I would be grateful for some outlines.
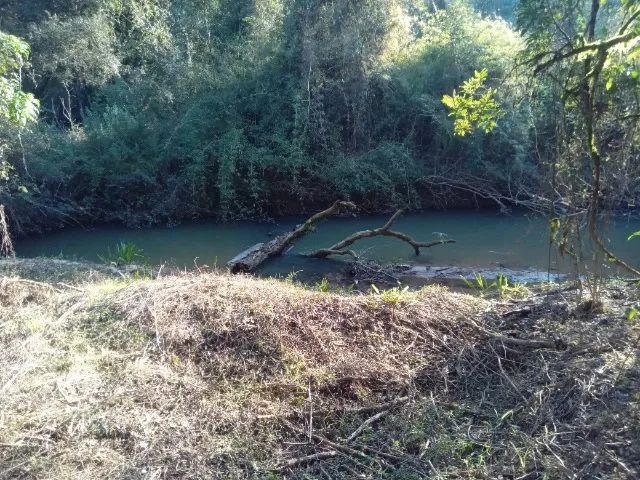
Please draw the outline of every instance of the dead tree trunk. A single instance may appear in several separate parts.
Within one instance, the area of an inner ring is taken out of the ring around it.
[[[312,216],[304,223],[298,226],[293,231],[279,236],[266,243],[259,243],[242,252],[227,263],[228,268],[234,273],[245,273],[250,272],[256,269],[270,258],[281,254],[291,245],[300,238],[310,231],[317,222],[345,211],[357,208],[353,203],[344,201],[337,201],[329,208]]]
[[[350,255],[357,258],[355,252],[346,248],[357,241],[366,238],[377,236],[387,236],[397,238],[410,244],[414,249],[416,256],[420,255],[420,248],[430,248],[438,245],[456,243],[455,240],[445,239],[429,242],[420,242],[401,232],[391,230],[391,227],[395,221],[404,211],[400,210],[393,215],[385,225],[377,229],[361,231],[354,234],[326,249],[322,249],[312,252],[308,256],[316,258],[325,258],[332,255]]]

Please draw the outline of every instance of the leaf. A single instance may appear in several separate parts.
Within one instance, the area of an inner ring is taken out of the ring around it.
[[[638,315],[639,311],[634,307],[630,307],[626,310],[625,314],[625,318],[630,321],[632,321],[636,319]]]
[[[627,240],[629,241],[635,238],[636,238],[640,237],[640,231],[637,231],[629,236]]]
[[[607,91],[611,90],[614,84],[613,78],[611,77],[609,77],[606,83],[605,87],[606,91]]]
[[[454,125],[454,131],[455,135],[463,137],[477,129],[489,134],[497,125],[497,119],[505,115],[495,98],[497,94],[496,89],[485,87],[485,83],[488,78],[488,69],[475,71],[474,76],[464,82],[460,88],[460,93],[453,91],[452,95],[444,95],[440,101],[449,109],[449,116],[455,118]]]

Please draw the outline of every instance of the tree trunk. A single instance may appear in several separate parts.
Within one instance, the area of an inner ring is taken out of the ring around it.
[[[15,257],[15,251],[9,233],[8,226],[5,213],[4,205],[0,205],[0,257]]]
[[[299,226],[291,232],[279,236],[266,243],[259,243],[242,252],[227,263],[228,267],[232,273],[246,273],[254,271],[270,258],[280,255],[284,252],[296,241],[310,231],[317,222],[324,219],[335,215],[347,210],[352,210],[357,207],[351,202],[337,201],[329,208],[310,217],[306,222]]]

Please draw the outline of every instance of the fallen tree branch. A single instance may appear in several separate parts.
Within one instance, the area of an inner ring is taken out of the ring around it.
[[[430,248],[438,245],[456,243],[455,240],[441,240],[429,242],[418,242],[408,235],[397,231],[391,230],[391,227],[395,221],[404,211],[399,209],[382,227],[375,229],[361,231],[354,234],[328,248],[317,250],[307,255],[314,258],[325,258],[332,255],[356,255],[350,250],[344,250],[359,240],[377,236],[385,236],[397,238],[411,245],[414,249],[416,256],[420,255],[420,248]]]
[[[384,410],[370,417],[361,424],[348,438],[346,438],[345,442],[348,443],[352,441],[356,438],[363,432],[366,427],[372,424],[384,416],[389,413],[389,410]]]
[[[284,462],[274,469],[275,471],[279,471],[300,465],[303,465],[318,461],[325,459],[334,457],[339,455],[337,451],[331,450],[325,452],[321,452],[305,456],[291,459]]]
[[[566,349],[567,345],[562,339],[552,340],[529,340],[503,336],[497,334],[490,339],[500,344],[532,349],[552,349],[561,350]]]
[[[229,261],[227,265],[232,273],[245,273],[253,271],[270,258],[280,255],[289,248],[289,246],[313,229],[314,225],[319,221],[335,215],[347,210],[353,210],[357,207],[351,202],[341,201],[337,201],[330,207],[312,216],[302,224],[298,226],[291,232],[279,236],[266,243],[259,243],[244,251]]]

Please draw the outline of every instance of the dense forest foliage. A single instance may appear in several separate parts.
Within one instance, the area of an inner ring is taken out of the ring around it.
[[[437,0],[75,0],[71,1],[5,0],[0,7],[0,31],[25,39],[31,46],[30,63],[20,67],[22,86],[41,102],[40,121],[27,127],[6,122],[0,125],[3,158],[15,171],[0,193],[16,232],[28,232],[72,221],[118,221],[138,225],[206,217],[222,219],[255,218],[302,212],[341,198],[353,200],[369,210],[477,205],[481,202],[536,205],[588,202],[589,165],[572,99],[557,82],[571,82],[570,66],[554,62],[538,70],[527,60],[580,34],[589,17],[590,1],[550,2],[503,0],[447,1]],[[489,129],[470,129],[465,136],[456,135],[452,113],[442,101],[477,72],[484,72],[498,109]],[[605,172],[607,186],[617,185],[613,205],[633,203],[639,189],[634,122],[626,123],[602,121],[603,143],[625,157]],[[638,95],[637,71],[619,63],[606,65],[607,99],[598,113],[632,118]],[[638,2],[613,0],[605,3],[595,33],[606,35]],[[569,151],[573,162],[558,163]]]

